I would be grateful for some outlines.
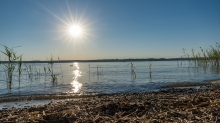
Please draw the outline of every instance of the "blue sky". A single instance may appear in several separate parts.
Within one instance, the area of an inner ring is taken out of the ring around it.
[[[184,47],[189,54],[192,48],[199,52],[199,47],[207,48],[211,45],[215,45],[215,41],[220,43],[220,0],[0,0],[0,44],[10,47],[21,46],[21,47],[14,49],[18,54],[23,54],[23,60],[46,60],[52,54],[55,60],[58,57],[63,60],[86,59],[112,59],[135,58],[174,58],[183,56],[182,49]],[[73,38],[68,34],[68,26],[72,23],[76,23],[81,25],[83,29],[83,33],[81,37]],[[2,60],[6,57],[2,54],[0,54]],[[1,46],[0,50],[5,50]]]

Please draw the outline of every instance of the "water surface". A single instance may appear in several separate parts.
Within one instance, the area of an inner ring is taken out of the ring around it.
[[[163,86],[170,83],[183,82],[205,82],[209,80],[213,80],[220,79],[219,72],[218,68],[212,67],[194,67],[188,65],[187,61],[182,61],[182,63],[175,61],[153,61],[149,62],[133,62],[136,78],[134,81],[131,76],[131,66],[130,62],[98,62],[66,63],[53,63],[53,71],[57,78],[57,82],[52,82],[49,70],[50,64],[44,63],[27,64],[23,65],[23,69],[20,82],[20,87],[18,80],[18,74],[15,69],[15,71],[13,76],[12,89],[8,88],[6,80],[6,74],[2,68],[0,68],[0,97],[12,97],[27,96],[41,94],[57,94],[61,93],[72,94],[104,94],[132,92],[149,91],[158,90]],[[152,64],[151,70],[152,75],[150,78],[150,72],[149,65]],[[27,72],[27,68],[25,66],[29,67],[30,66],[33,68]],[[46,72],[45,74],[44,68],[46,68]]]

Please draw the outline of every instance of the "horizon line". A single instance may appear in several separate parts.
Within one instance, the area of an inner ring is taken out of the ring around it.
[[[52,61],[53,63],[66,62],[122,62],[137,61],[168,61],[183,60],[187,60],[190,58],[129,58],[127,59],[101,59],[85,60],[54,60]],[[31,60],[29,61],[23,61],[21,62],[30,63],[47,63],[52,62],[49,60]],[[5,63],[9,61],[7,61],[0,61],[0,63]],[[18,62],[20,61],[15,61]]]

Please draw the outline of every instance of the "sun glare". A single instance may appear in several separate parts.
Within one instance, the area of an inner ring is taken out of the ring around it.
[[[67,10],[66,14],[62,15],[57,15],[47,8],[43,6],[41,7],[44,9],[58,20],[62,23],[58,24],[57,25],[55,30],[54,28],[54,31],[56,34],[55,40],[60,40],[58,41],[66,42],[66,41],[70,44],[83,43],[94,37],[94,36],[91,31],[91,26],[94,22],[93,23],[90,19],[90,22],[88,17],[83,14],[85,14],[84,12],[80,13],[79,12],[73,13],[71,12],[73,11],[70,7],[68,1],[69,0],[66,0]],[[88,22],[89,20],[89,24]]]
[[[79,25],[71,25],[69,28],[69,34],[74,37],[78,37],[82,35],[82,31],[83,31],[81,26]]]

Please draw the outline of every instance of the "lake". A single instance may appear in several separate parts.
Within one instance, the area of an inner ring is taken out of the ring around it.
[[[109,94],[118,93],[133,92],[152,91],[161,89],[161,87],[170,83],[183,82],[205,82],[211,80],[216,80],[220,79],[219,69],[210,66],[208,67],[199,67],[189,66],[187,61],[143,61],[139,62],[132,62],[134,68],[131,68],[131,62],[86,62],[64,63],[53,63],[53,71],[57,79],[56,83],[51,81],[51,74],[49,71],[50,64],[46,63],[27,63],[22,66],[23,69],[20,80],[20,86],[18,80],[18,73],[16,68],[13,75],[13,79],[11,89],[8,88],[6,80],[6,74],[1,66],[0,71],[0,97],[11,97],[26,96],[42,94]],[[136,75],[136,79],[132,77],[132,69]],[[151,65],[151,71],[152,75],[150,78],[150,63]],[[45,73],[44,68],[47,68]]]

